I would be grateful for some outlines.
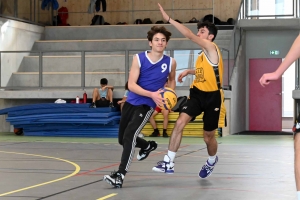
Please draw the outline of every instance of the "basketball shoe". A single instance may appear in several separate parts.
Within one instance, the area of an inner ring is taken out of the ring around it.
[[[141,161],[142,160],[146,159],[150,153],[150,152],[155,150],[157,147],[157,143],[154,141],[149,141],[150,147],[147,149],[141,149],[137,155],[137,160]]]
[[[115,172],[115,171],[110,174],[112,175],[104,175],[103,181],[104,180],[111,185],[116,188],[122,188],[123,181],[124,179],[124,175],[119,172]]]
[[[214,164],[210,164],[207,159],[207,161],[206,162],[204,166],[203,164],[203,166],[199,173],[199,177],[204,179],[210,176],[212,173],[215,166],[218,161],[218,156],[216,156],[216,160],[215,160]]]
[[[173,174],[174,172],[174,164],[175,166],[174,162],[171,162],[169,156],[167,155],[165,155],[163,161],[159,161],[156,166],[151,169],[156,172],[160,172],[168,174]]]

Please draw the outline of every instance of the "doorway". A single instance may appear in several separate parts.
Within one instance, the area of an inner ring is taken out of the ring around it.
[[[250,59],[249,62],[249,131],[282,131],[282,77],[276,81],[272,82],[266,87],[262,87],[259,82],[260,77],[265,73],[269,73],[275,71],[281,63],[282,59],[277,58],[273,59]]]

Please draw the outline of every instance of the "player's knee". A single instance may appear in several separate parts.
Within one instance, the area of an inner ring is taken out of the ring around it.
[[[212,139],[212,137],[207,136],[205,137],[204,135],[204,141],[206,144],[210,143],[210,142]]]
[[[215,131],[214,130],[212,131],[204,131],[203,137],[204,135],[203,139],[204,138],[205,143],[210,143],[211,140],[215,139]]]
[[[175,129],[179,130],[183,130],[183,128],[184,128],[186,124],[184,120],[179,118],[179,120],[178,118],[175,124]]]

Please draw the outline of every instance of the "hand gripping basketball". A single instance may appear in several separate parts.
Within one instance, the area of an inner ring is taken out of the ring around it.
[[[165,99],[165,101],[164,99],[161,105],[159,105],[157,106],[163,110],[170,110],[176,105],[177,101],[177,96],[174,90],[168,87],[164,87],[166,88],[163,88],[161,94],[160,92],[161,97]]]

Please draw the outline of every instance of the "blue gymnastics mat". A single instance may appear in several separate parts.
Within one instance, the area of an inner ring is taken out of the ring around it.
[[[86,107],[84,108],[79,108],[73,107],[75,108],[70,108],[66,107],[68,108],[50,108],[32,109],[22,110],[10,111],[7,113],[1,113],[4,114],[8,114],[9,117],[11,117],[23,115],[32,115],[44,113],[42,114],[47,114],[58,113],[56,114],[63,113],[103,113],[114,112],[119,111],[115,108],[95,108],[87,109]],[[5,112],[7,112],[6,110]]]
[[[94,108],[87,109],[85,108],[89,108],[90,104],[84,104],[64,103],[59,104],[55,103],[43,103],[41,104],[32,104],[7,108],[0,110],[0,115],[11,113],[14,114],[13,112],[15,111],[17,112],[29,110],[51,109],[66,109],[66,111],[70,111],[71,109],[75,109],[74,111],[78,112],[82,112],[83,110],[87,112],[104,112],[117,111],[118,109],[114,107],[112,108],[108,107]],[[50,114],[52,112],[49,110]],[[30,113],[32,111],[29,111],[29,112]]]
[[[62,118],[70,118],[74,119],[79,118],[83,119],[86,118],[108,118],[114,116],[120,116],[120,112],[110,112],[108,113],[59,113],[43,114],[27,115],[10,117],[10,116],[7,117],[7,121],[11,121],[24,120],[24,119],[28,120],[41,119]]]
[[[118,137],[118,131],[111,130],[111,131],[105,133],[97,132],[93,132],[89,131],[77,133],[78,132],[74,132],[70,133],[62,130],[63,131],[40,131],[36,132],[24,131],[24,136],[40,136],[59,137],[93,137],[110,138],[114,138]]]
[[[120,111],[116,108],[105,107],[99,108],[89,108],[89,104],[71,104],[73,103],[66,104],[44,103],[42,104],[32,104],[7,108],[0,110],[0,115],[7,114],[7,121],[16,128],[22,128],[25,136],[57,136],[80,137],[117,137],[120,118]]]
[[[62,124],[52,123],[38,123],[40,124],[36,124],[33,126],[30,124],[26,124],[22,125],[22,128],[32,131],[47,130],[58,130],[62,129],[66,130],[70,129],[74,129],[87,130],[85,129],[94,130],[99,130],[97,129],[105,130],[108,128],[118,128],[119,126],[119,124],[108,124],[110,125],[102,124],[92,124],[74,123],[66,123]],[[17,128],[19,128],[18,126]]]

